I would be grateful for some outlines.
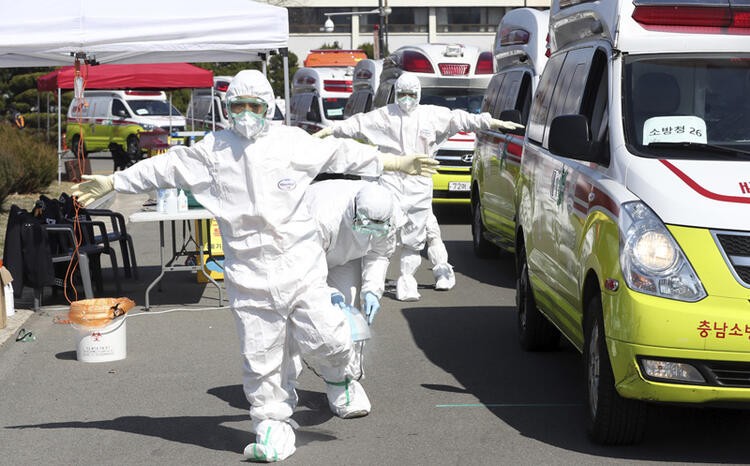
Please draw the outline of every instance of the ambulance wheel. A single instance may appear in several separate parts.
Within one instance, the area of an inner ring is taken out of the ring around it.
[[[473,207],[472,235],[473,246],[473,250],[476,256],[480,258],[495,258],[498,254],[498,247],[486,239],[484,235],[486,231],[481,216],[481,205],[478,200],[476,204]]]
[[[77,158],[79,154],[85,159],[88,155],[86,151],[84,142],[79,135],[74,135],[71,142],[71,150],[73,151],[73,155]]]
[[[141,153],[139,138],[135,135],[130,135],[127,139],[126,143],[127,147],[126,146],[126,151],[131,160],[136,161],[140,159]]]
[[[518,268],[516,287],[517,325],[520,345],[525,351],[552,350],[558,347],[560,336],[559,330],[539,311],[534,298],[529,278],[528,269],[524,245],[522,243],[517,247]]]
[[[648,405],[642,401],[623,398],[617,392],[607,348],[602,313],[601,295],[597,294],[588,303],[585,319],[584,367],[585,367],[588,421],[588,434],[594,442],[606,445],[625,445],[639,443],[643,438],[647,421]]]

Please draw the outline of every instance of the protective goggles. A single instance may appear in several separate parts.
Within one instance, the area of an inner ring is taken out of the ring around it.
[[[391,227],[390,222],[386,220],[374,220],[361,215],[356,215],[353,224],[353,230],[365,234],[371,234],[377,236],[383,236],[387,235]]]
[[[235,116],[238,116],[245,112],[249,112],[258,115],[264,116],[268,108],[268,104],[262,99],[255,97],[234,97],[228,101],[228,108],[231,114]]]
[[[396,92],[396,98],[399,99],[407,97],[412,99],[416,99],[417,97],[417,93],[413,91],[410,91],[405,90],[401,91]]]

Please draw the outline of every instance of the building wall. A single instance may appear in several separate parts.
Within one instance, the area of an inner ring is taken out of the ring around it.
[[[360,44],[376,42],[374,31],[380,19],[379,14],[351,15],[347,14],[330,16],[335,25],[333,32],[325,32],[323,26],[326,19],[325,13],[348,13],[356,11],[367,12],[383,7],[391,8],[391,15],[386,18],[388,49],[392,51],[403,45],[422,43],[458,43],[477,46],[485,50],[491,50],[496,32],[497,25],[505,12],[514,8],[525,7],[549,8],[550,0],[470,0],[459,3],[453,0],[268,0],[266,2],[288,7],[290,19],[289,49],[302,61],[307,55],[309,50],[319,48],[325,44],[337,43],[342,48],[357,48]]]

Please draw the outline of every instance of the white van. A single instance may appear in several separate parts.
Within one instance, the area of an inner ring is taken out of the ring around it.
[[[110,143],[119,144],[132,158],[137,158],[141,151],[139,133],[145,131],[163,130],[169,133],[176,131],[183,131],[185,127],[185,118],[169,101],[164,91],[128,90],[84,91],[84,105],[81,105],[74,99],[69,108],[67,116],[66,141],[69,147],[76,151],[82,150],[84,154],[97,151],[108,151]]]
[[[359,113],[365,113],[369,111],[373,108],[373,99],[378,87],[383,66],[383,59],[363,59],[354,67],[352,87],[353,91],[344,109],[344,118],[348,118],[353,115]]]
[[[524,131],[504,132],[496,130],[482,130],[477,132],[471,171],[472,239],[474,253],[480,257],[491,257],[496,255],[498,247],[513,253],[515,245],[516,202],[515,195],[516,180],[520,171]],[[501,19],[495,40],[494,55],[498,72],[493,76],[484,95],[481,111],[488,112],[496,119],[509,120],[526,125],[534,92],[547,60],[547,37],[549,26],[549,11],[530,8],[519,8],[507,12]]]
[[[516,235],[518,326],[521,345],[528,350],[555,347],[562,334],[583,354],[589,435],[594,441],[606,444],[636,443],[643,437],[650,403],[750,407],[750,89],[750,30],[746,2],[666,0],[553,0],[550,13],[551,55],[541,77],[529,117],[518,186],[518,228]]]
[[[304,67],[297,70],[292,79],[292,99],[290,105],[290,124],[304,129],[309,133],[314,133],[336,121],[344,119],[344,108],[352,91],[353,67]]]
[[[405,70],[413,73],[421,81],[421,104],[439,105],[452,109],[459,109],[479,114],[483,95],[494,72],[494,60],[490,51],[482,51],[477,47],[459,44],[418,44],[399,48],[384,60],[379,87],[375,96],[374,107],[381,107],[394,101],[394,83]],[[433,204],[470,204],[470,175],[475,139],[474,133],[460,133],[453,136],[439,147],[435,158],[440,162],[437,175],[433,175]]]

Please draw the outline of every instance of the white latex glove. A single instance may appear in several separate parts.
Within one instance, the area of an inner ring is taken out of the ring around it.
[[[320,138],[324,138],[329,136],[333,134],[333,127],[329,126],[324,128],[313,134],[314,137]]]
[[[380,159],[383,165],[384,171],[399,171],[408,174],[413,175],[430,176],[437,173],[437,167],[440,162],[424,154],[416,154],[400,156],[389,154],[380,154]]]
[[[86,206],[110,192],[114,189],[114,175],[82,175],[83,182],[76,184],[71,187],[72,192],[72,196],[77,198],[77,200],[81,205]]]
[[[505,131],[510,131],[524,128],[524,125],[510,121],[499,120],[497,119],[492,119],[489,126],[493,129],[497,129]]]

